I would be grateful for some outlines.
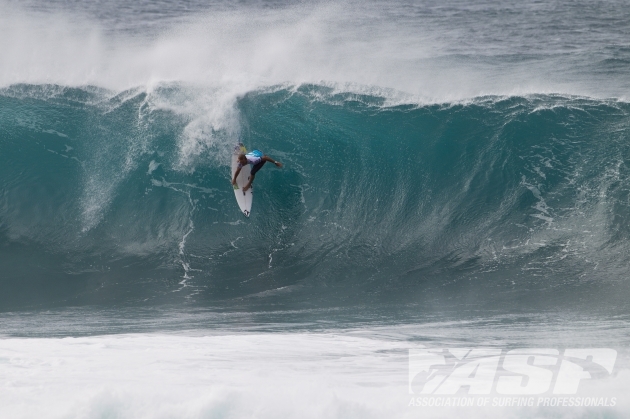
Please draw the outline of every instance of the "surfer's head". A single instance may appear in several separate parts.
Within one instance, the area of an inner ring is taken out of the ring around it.
[[[238,161],[243,165],[247,164],[247,160],[245,154],[241,153],[238,156]]]

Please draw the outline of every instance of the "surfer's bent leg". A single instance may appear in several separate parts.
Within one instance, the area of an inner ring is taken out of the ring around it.
[[[260,162],[253,166],[251,172],[250,172],[252,176],[256,174],[262,167],[266,162],[264,159],[260,161]]]

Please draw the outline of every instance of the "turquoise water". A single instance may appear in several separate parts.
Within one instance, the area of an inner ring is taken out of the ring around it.
[[[534,303],[544,308],[573,304],[574,294],[597,292],[596,306],[614,296],[625,283],[626,262],[618,255],[628,251],[627,128],[630,108],[625,102],[553,95],[478,98],[466,103],[423,105],[388,105],[384,98],[346,93],[315,85],[250,92],[235,103],[242,141],[284,162],[285,169],[266,168],[257,179],[255,205],[251,220],[241,217],[229,186],[230,133],[202,129],[190,135],[190,118],[155,105],[188,93],[185,86],[159,87],[150,94],[130,90],[119,94],[96,89],[19,85],[2,90],[3,125],[2,203],[3,303],[7,308],[109,303],[152,304],[162,302],[247,309],[250,303],[262,309],[268,301],[288,307],[343,306],[371,303],[441,303],[455,295],[481,306],[524,308]],[[191,135],[212,138],[196,156],[183,155]]]

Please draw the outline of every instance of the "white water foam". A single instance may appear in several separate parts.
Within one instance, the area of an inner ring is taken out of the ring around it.
[[[0,341],[0,404],[4,418],[157,418],[354,418],[415,417],[438,418],[589,417],[605,410],[580,408],[567,409],[469,408],[425,408],[409,406],[412,397],[408,389],[408,349],[423,346],[402,341],[337,333],[256,333],[204,336],[173,334],[139,334],[70,338],[7,338]],[[627,370],[621,370],[615,379],[598,382],[597,395],[618,398],[617,408],[605,411],[619,417],[629,409],[622,397],[630,378]]]

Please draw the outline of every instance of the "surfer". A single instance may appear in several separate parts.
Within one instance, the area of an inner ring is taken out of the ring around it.
[[[265,155],[259,150],[254,150],[251,152],[246,154],[242,153],[238,155],[238,167],[233,176],[232,185],[236,185],[236,180],[239,174],[240,174],[241,168],[247,164],[251,164],[252,166],[249,181],[243,188],[244,191],[246,191],[250,188],[253,181],[254,181],[255,175],[262,167],[267,161],[271,162],[278,167],[282,167],[282,163],[276,161],[269,157]]]

